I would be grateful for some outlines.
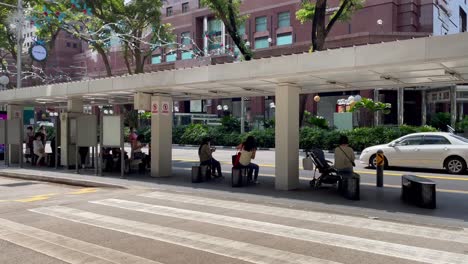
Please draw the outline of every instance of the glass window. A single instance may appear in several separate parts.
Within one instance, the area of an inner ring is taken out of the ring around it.
[[[183,3],[182,6],[182,13],[185,13],[189,11],[189,3],[187,2],[185,3]]]
[[[191,44],[190,33],[191,32],[185,32],[181,33],[181,41],[182,45],[189,45]]]
[[[152,64],[160,64],[161,62],[161,55],[156,55],[152,57]]]
[[[77,44],[75,43],[73,43],[73,48],[77,48]]]
[[[277,46],[286,45],[292,44],[293,40],[292,37],[292,33],[288,33],[286,34],[282,34],[277,36]]]
[[[71,43],[69,42],[67,42],[66,45],[67,47],[71,47]]]
[[[256,32],[262,32],[267,31],[267,17],[265,16],[261,17],[257,17],[255,20],[256,24]]]
[[[173,8],[171,7],[167,7],[166,10],[166,15],[167,17],[172,16],[173,12]]]
[[[468,139],[464,137],[453,134],[450,135],[450,136],[457,139],[458,140],[462,141],[463,142],[468,143]]]
[[[255,39],[255,49],[257,49],[268,48],[269,46],[268,37],[262,37],[264,38],[259,38]]]
[[[182,60],[187,60],[192,59],[192,53],[193,55],[192,51],[184,51],[186,52],[182,52]]]
[[[404,138],[403,140],[397,143],[398,145],[402,146],[417,145],[421,145],[423,141],[423,137],[421,136],[412,136],[410,137]]]
[[[221,35],[222,31],[222,24],[221,20],[215,19],[212,19],[208,20],[208,32],[206,33],[208,37],[208,49],[209,51],[216,50],[221,48],[222,38],[223,36]]]
[[[290,27],[290,13],[288,12],[283,12],[278,14],[278,28]]]
[[[166,55],[166,62],[173,62],[177,60],[177,54],[175,53],[171,54]]]
[[[244,23],[240,25],[239,24],[238,32],[241,37],[244,35],[245,35],[246,29],[245,31],[246,27],[245,29],[245,23]]]
[[[424,145],[444,145],[451,144],[449,140],[446,138],[442,136],[437,136],[429,135],[424,137]]]

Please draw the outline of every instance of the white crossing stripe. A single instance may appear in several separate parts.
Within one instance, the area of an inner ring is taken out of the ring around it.
[[[110,206],[130,210],[165,216],[173,217],[181,219],[196,221],[223,226],[257,232],[310,242],[345,248],[394,257],[416,261],[441,264],[468,263],[468,255],[405,245],[375,240],[331,233],[277,224],[215,214],[195,211],[129,201],[114,199],[104,199],[106,200],[94,201],[92,203]]]
[[[161,264],[161,263],[111,249],[78,240],[57,234],[10,221],[5,219],[0,219],[0,239],[40,253],[65,262],[72,263],[84,263],[109,264],[113,263],[130,264]]]
[[[468,243],[468,235],[461,230],[457,231],[430,227],[426,227],[393,222],[389,222],[352,216],[307,211],[262,205],[243,202],[230,201],[194,196],[171,193],[157,192],[142,194],[139,196],[177,202],[215,207],[232,210],[237,210],[295,219],[306,221],[310,221],[343,226],[348,227],[359,228],[382,232],[386,232],[405,235],[463,243]]]
[[[276,249],[265,247],[243,242],[192,232],[151,224],[102,215],[76,209],[59,206],[47,207],[32,209],[30,211],[71,221],[125,233],[141,237],[148,238],[173,244],[198,250],[224,256],[249,262],[259,264],[336,264],[337,262],[330,261]]]

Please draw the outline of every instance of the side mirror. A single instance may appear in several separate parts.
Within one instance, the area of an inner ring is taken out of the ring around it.
[[[389,144],[390,147],[394,147],[398,144],[394,142],[393,142]]]

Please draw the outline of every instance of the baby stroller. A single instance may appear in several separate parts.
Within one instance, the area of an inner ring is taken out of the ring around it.
[[[323,183],[326,184],[336,184],[341,181],[341,177],[333,166],[332,162],[325,159],[324,152],[320,149],[315,148],[310,150],[306,150],[306,158],[311,158],[313,163],[315,164],[315,167],[313,179],[310,182],[311,187],[316,188],[320,187]],[[320,174],[319,177],[316,178],[317,169]]]

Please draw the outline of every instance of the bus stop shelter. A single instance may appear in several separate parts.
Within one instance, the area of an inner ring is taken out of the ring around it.
[[[454,35],[423,38],[370,45],[336,49],[309,53],[267,58],[245,62],[224,64],[99,79],[24,88],[0,92],[0,103],[9,105],[9,111],[19,106],[45,105],[56,106],[66,106],[70,109],[85,105],[119,104],[134,103],[136,109],[152,111],[151,173],[153,177],[171,177],[172,129],[172,102],[182,100],[276,95],[276,170],[275,187],[280,190],[289,190],[297,188],[299,181],[299,94],[310,93],[382,88],[425,87],[449,86],[468,82],[468,33]],[[403,109],[399,109],[399,115],[403,115]]]

